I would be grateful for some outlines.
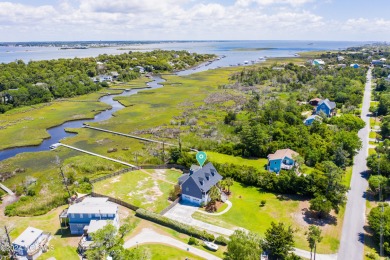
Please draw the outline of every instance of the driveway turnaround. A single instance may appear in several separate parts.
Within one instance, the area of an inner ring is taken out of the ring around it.
[[[202,210],[198,210],[196,211],[206,215],[217,216],[222,215],[227,212],[229,211],[232,206],[232,203],[228,200],[227,200],[224,202],[228,205],[227,208],[220,212],[216,213],[210,213]]]
[[[228,229],[224,228],[203,222],[192,218],[192,214],[198,210],[198,207],[193,206],[179,203],[174,206],[174,207],[164,214],[164,216],[176,221],[196,227],[200,229],[208,231],[215,234],[221,234],[226,236],[230,236],[235,231]]]
[[[367,73],[367,80],[365,88],[362,108],[361,117],[367,125],[357,133],[362,142],[362,148],[354,158],[353,173],[352,172],[351,188],[348,194],[348,199],[346,207],[338,257],[339,260],[344,260],[348,259],[359,260],[363,259],[364,245],[364,233],[366,202],[365,193],[368,187],[367,178],[367,172],[366,159],[368,155],[370,124],[369,112],[371,92],[371,69],[369,69]]]
[[[144,228],[141,232],[129,240],[124,243],[124,248],[128,248],[133,247],[139,244],[152,243],[165,244],[184,250],[209,260],[222,260],[218,257],[197,248],[191,246],[187,244],[175,239],[168,236],[162,235],[149,228]]]

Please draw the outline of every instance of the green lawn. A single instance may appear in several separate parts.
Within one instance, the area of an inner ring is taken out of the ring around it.
[[[258,159],[245,159],[241,157],[239,157],[228,155],[222,154],[220,153],[207,151],[207,158],[210,162],[221,163],[219,164],[226,163],[240,165],[250,166],[255,168],[259,170],[264,170],[265,165],[268,163],[268,160],[264,158]]]
[[[345,173],[345,174],[343,178],[343,184],[347,186],[348,187],[350,187],[350,184],[352,176],[352,167],[347,167]]]
[[[167,179],[175,180],[175,184],[178,178],[181,174],[180,172],[171,170],[155,170],[152,174],[153,176],[141,171],[134,171],[117,176],[98,182],[94,184],[94,191],[98,193],[114,197],[139,207],[159,213],[170,204],[168,201],[169,192],[173,189],[174,184],[168,183],[161,180],[162,179],[169,180]],[[167,175],[164,175],[166,171]]]
[[[149,251],[151,255],[151,260],[159,260],[163,259],[176,260],[183,260],[187,258],[194,260],[196,260],[205,259],[184,250],[178,249],[178,248],[160,244],[143,244],[138,247],[143,248]]]
[[[376,154],[376,152],[375,148],[369,148],[369,155]]]
[[[195,211],[193,217],[200,220],[210,223],[228,228],[242,227],[255,232],[264,235],[265,231],[269,228],[272,221],[277,222],[282,222],[289,225],[297,229],[295,236],[296,247],[308,250],[307,242],[304,234],[308,226],[302,217],[301,207],[308,207],[308,203],[303,198],[296,196],[290,198],[280,199],[274,194],[266,192],[259,191],[259,189],[254,187],[246,187],[235,182],[231,188],[232,194],[230,200],[234,206],[226,213],[219,216],[209,216]],[[318,247],[317,251],[320,253],[333,253],[337,251],[339,242],[339,237],[341,233],[341,225],[343,214],[343,209],[339,216],[339,220],[337,225],[327,225],[323,230],[324,240]],[[263,208],[259,206],[261,200],[266,200],[266,204]]]

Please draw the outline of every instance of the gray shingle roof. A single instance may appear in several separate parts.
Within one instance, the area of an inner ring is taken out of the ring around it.
[[[324,99],[326,100],[321,100],[318,104],[319,107],[322,103],[325,103],[330,109],[334,109],[336,107],[336,103],[329,100],[330,99]]]
[[[183,183],[189,179],[189,178],[193,179],[198,188],[204,192],[207,192],[221,180],[222,180],[222,176],[220,175],[212,164],[213,163],[209,163],[207,164],[190,175],[187,178]],[[182,177],[184,180],[184,176],[183,176],[179,178],[179,183]]]

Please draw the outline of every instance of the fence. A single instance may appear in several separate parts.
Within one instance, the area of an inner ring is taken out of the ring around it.
[[[171,209],[180,201],[180,197],[178,197],[175,201],[170,204],[170,205],[160,212],[160,215],[164,215],[166,213]]]
[[[114,173],[103,176],[89,181],[91,182],[89,183],[93,183],[92,184],[97,182],[103,180],[110,178],[114,176],[120,175],[131,171],[137,170],[137,168],[133,167],[129,167],[131,168],[126,168]]]
[[[118,199],[105,195],[100,194],[98,193],[92,192],[91,195],[93,197],[104,197],[108,198],[108,201],[110,201],[122,206],[123,206],[134,211],[135,211],[140,208],[138,207],[133,205]]]
[[[189,170],[185,167],[181,165],[175,164],[166,164],[162,165],[145,165],[139,166],[141,170],[142,169],[162,169],[173,168],[181,170],[184,172],[188,172]]]

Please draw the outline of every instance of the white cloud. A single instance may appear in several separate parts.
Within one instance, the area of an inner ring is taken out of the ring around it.
[[[390,20],[386,20],[382,18],[372,19],[360,18],[356,18],[354,19],[349,19],[341,26],[342,30],[346,31],[351,32],[362,34],[366,32],[375,32],[390,33]]]
[[[47,5],[36,7],[19,4],[8,2],[0,2],[0,24],[15,23],[24,23],[37,22],[42,21],[53,15],[56,15],[56,12],[53,6]]]
[[[288,5],[297,6],[305,4],[311,2],[315,1],[313,0],[237,0],[236,3],[239,6],[248,6],[252,4],[253,3],[255,3],[259,5],[267,5],[284,4]]]
[[[98,0],[60,0],[58,5],[49,5],[35,6],[19,4],[8,2],[0,2],[0,41],[33,40],[87,40],[92,39],[123,40],[196,39],[331,39],[338,36],[357,35],[358,31],[375,32],[389,32],[390,24],[389,20],[381,19],[351,19],[345,22],[328,20],[307,8],[306,4],[312,1],[318,3],[318,0],[237,0],[233,5],[227,5],[189,0],[112,0],[108,1]]]

